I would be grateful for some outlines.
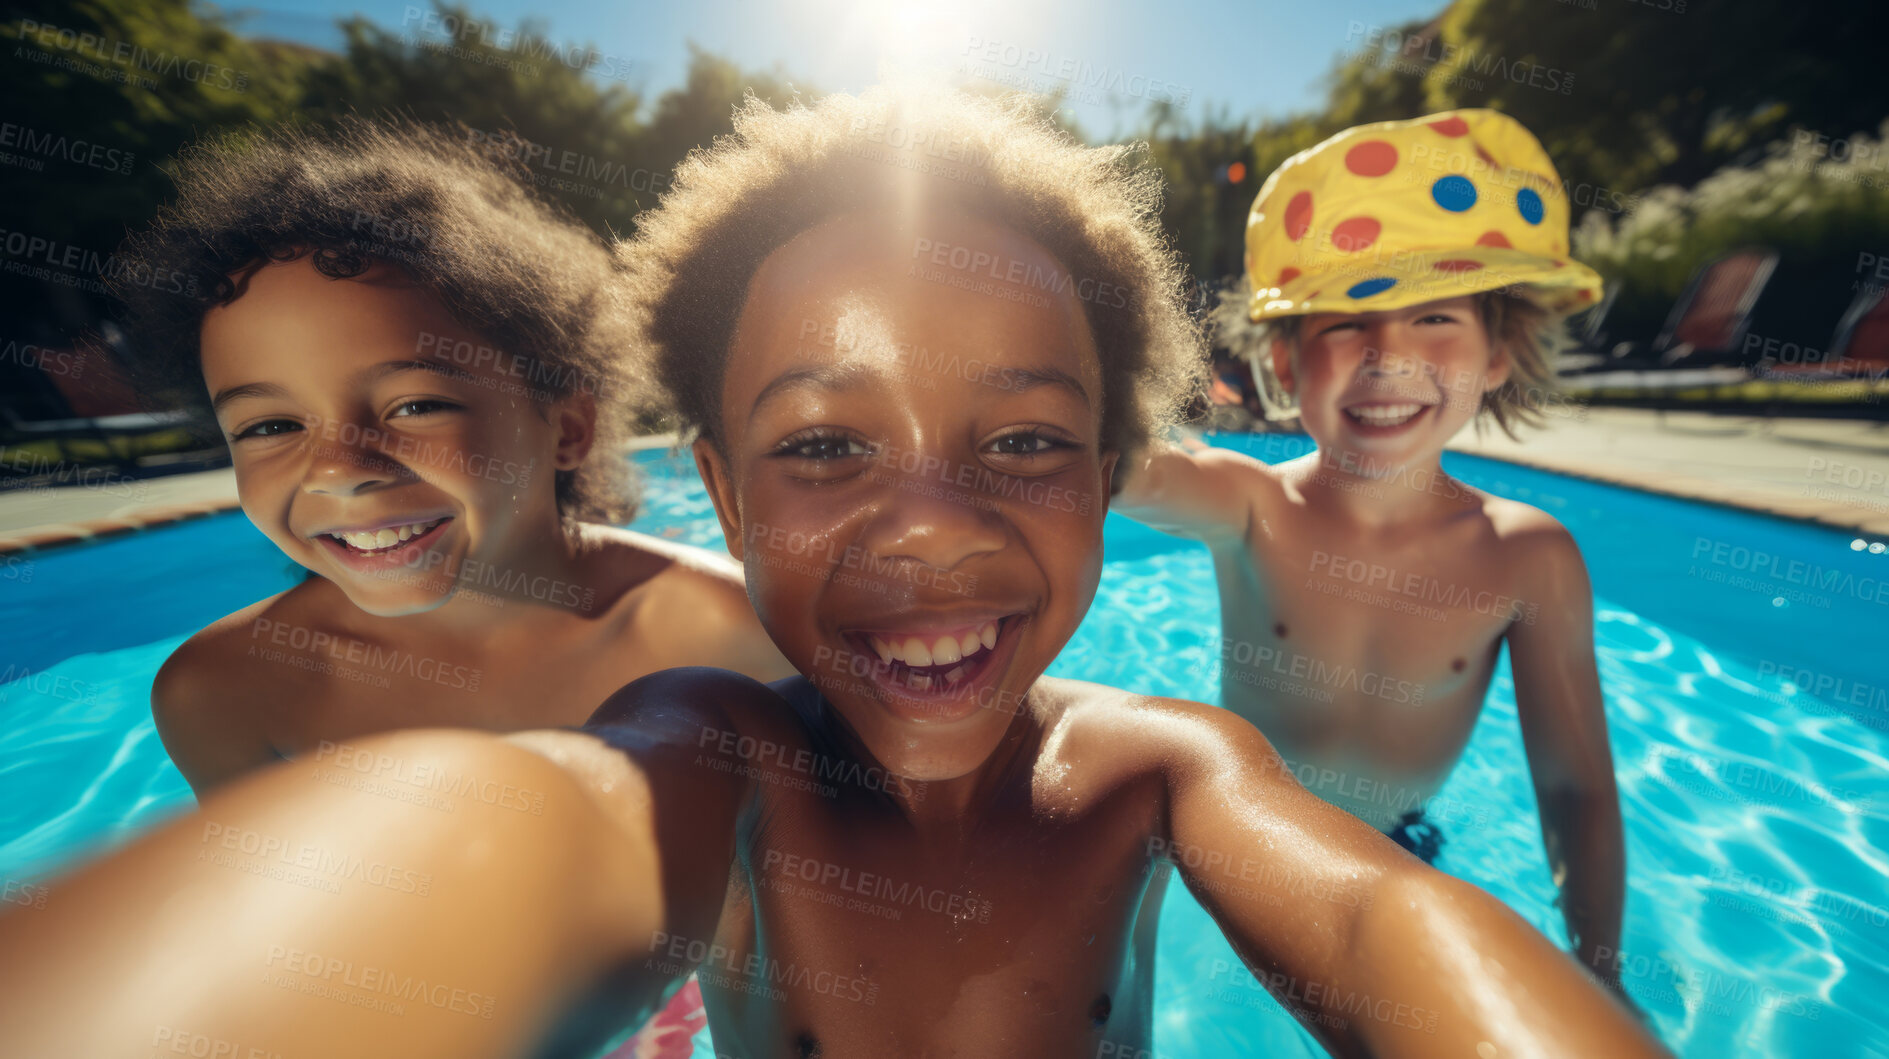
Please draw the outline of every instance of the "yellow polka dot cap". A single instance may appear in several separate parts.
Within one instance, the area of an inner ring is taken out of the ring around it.
[[[1597,301],[1603,283],[1597,272],[1568,258],[1570,205],[1555,168],[1537,139],[1512,117],[1487,109],[1463,109],[1412,120],[1369,124],[1347,130],[1287,160],[1263,185],[1248,217],[1245,265],[1253,294],[1247,310],[1252,321],[1320,312],[1371,312],[1524,284],[1556,312],[1574,312]]]

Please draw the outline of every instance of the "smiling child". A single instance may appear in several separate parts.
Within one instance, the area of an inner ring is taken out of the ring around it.
[[[166,662],[153,687],[153,710],[167,751],[199,794],[249,769],[307,754],[334,764],[343,742],[371,732],[444,724],[504,730],[581,722],[602,698],[631,678],[679,664],[714,664],[769,678],[788,671],[758,625],[731,568],[706,553],[601,524],[626,522],[634,508],[620,441],[637,378],[629,335],[602,325],[615,272],[599,239],[531,194],[510,172],[446,130],[349,122],[330,135],[291,132],[206,145],[185,158],[177,203],[130,247],[133,261],[191,276],[198,298],[130,286],[125,291],[148,377],[207,396],[231,451],[243,512],[285,555],[314,575],[197,633]]]
[[[22,1046],[102,1053],[164,1024],[264,1047],[286,1038],[317,1054],[558,1055],[699,971],[718,1052],[734,1056],[1147,1056],[1154,1042],[1150,992],[1131,934],[1156,863],[1172,863],[1251,970],[1344,1055],[1656,1055],[1656,1045],[1567,957],[1484,892],[1430,869],[1363,823],[1300,789],[1253,726],[1221,709],[1042,676],[1087,612],[1097,585],[1111,475],[1183,401],[1203,364],[1180,307],[1175,266],[1154,228],[1153,180],[1116,149],[1082,149],[1019,110],[962,98],[920,101],[881,91],[778,113],[750,102],[730,138],[681,167],[675,190],[629,248],[637,309],[683,421],[701,432],[694,451],[761,620],[800,675],[767,687],[725,671],[681,670],[647,677],[614,695],[582,730],[512,734],[412,732],[361,741],[389,773],[470,774],[541,794],[535,815],[467,799],[447,814],[320,782],[304,765],[271,769],[208,800],[204,825],[174,826],[65,881],[38,912],[0,917],[0,943],[28,958],[0,970],[0,1012]],[[366,884],[317,895],[193,857],[231,829],[425,872],[425,900]],[[458,989],[467,1003],[410,1004],[399,1018],[330,992],[373,999],[389,980]],[[933,166],[932,147],[975,165]]]
[[[1224,623],[1219,670],[1223,704],[1259,727],[1313,792],[1358,816],[1429,861],[1442,851],[1444,826],[1487,818],[1437,796],[1471,737],[1506,642],[1514,673],[1516,704],[1548,854],[1571,939],[1584,961],[1617,988],[1603,957],[1617,948],[1625,890],[1623,832],[1593,647],[1592,591],[1574,539],[1546,512],[1462,485],[1441,469],[1444,444],[1483,415],[1506,429],[1558,406],[1551,373],[1569,312],[1594,301],[1601,279],[1567,255],[1569,205],[1545,151],[1515,120],[1494,111],[1472,110],[1350,129],[1291,159],[1262,187],[1249,219],[1247,300],[1232,308],[1259,328],[1259,374],[1274,408],[1297,415],[1317,450],[1277,467],[1231,451],[1156,446],[1128,478],[1116,506],[1127,515],[1205,543],[1213,555]]]

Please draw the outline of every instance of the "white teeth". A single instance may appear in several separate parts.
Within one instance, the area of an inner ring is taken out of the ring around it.
[[[946,636],[939,639],[932,647],[930,652],[933,664],[939,665],[959,662],[963,656],[960,644],[957,638],[952,636]]]
[[[917,667],[926,667],[932,664],[931,652],[922,641],[914,637],[906,640],[903,646],[903,660],[908,666]]]
[[[954,683],[960,679],[963,675],[965,670],[965,666],[959,665],[946,672],[943,678],[946,683]]]
[[[1371,425],[1391,425],[1408,420],[1420,412],[1424,406],[1416,403],[1361,406],[1346,410],[1352,417]]]
[[[883,665],[896,661],[913,668],[950,664],[968,660],[982,651],[995,646],[998,634],[998,622],[986,622],[981,628],[958,635],[942,635],[929,645],[916,636],[889,641],[877,635],[868,634],[867,640]]]
[[[374,551],[389,548],[424,534],[444,521],[444,518],[422,523],[416,523],[370,531],[346,532],[329,534],[357,550]]]

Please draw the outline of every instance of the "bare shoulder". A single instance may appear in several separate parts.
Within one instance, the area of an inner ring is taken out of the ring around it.
[[[1268,741],[1254,726],[1231,711],[1193,701],[1135,693],[1088,682],[1045,677],[1039,680],[1031,695],[1043,713],[1047,734],[1044,756],[1055,764],[1117,781],[1144,774],[1186,775],[1219,768],[1269,765],[1278,757]]]
[[[1515,500],[1480,493],[1483,511],[1505,557],[1527,569],[1546,567],[1562,570],[1582,565],[1581,555],[1573,535],[1553,516],[1531,505]]]
[[[174,763],[198,793],[270,761],[277,756],[267,736],[261,704],[279,701],[283,693],[280,673],[252,658],[259,645],[272,646],[278,629],[291,632],[316,626],[319,607],[311,603],[326,583],[310,581],[248,606],[205,627],[174,651],[159,670],[152,687],[151,708],[159,736]]]
[[[640,649],[654,650],[671,665],[721,666],[767,681],[793,674],[793,670],[766,635],[748,597],[742,568],[727,556],[696,547],[611,527],[586,527],[606,563],[622,566],[633,585],[637,611],[647,618],[626,624],[625,634],[636,639]]]
[[[160,669],[153,686],[153,707],[165,712],[194,707],[193,703],[227,701],[227,692],[242,689],[254,668],[246,662],[259,640],[267,641],[269,632],[278,625],[287,628],[311,624],[311,597],[319,591],[320,582],[306,582],[227,615],[200,630],[175,650]]]
[[[725,555],[706,549],[616,527],[586,524],[583,537],[608,573],[628,578],[641,592],[673,598],[698,597],[705,606],[737,601],[743,609],[747,606],[741,566]]]

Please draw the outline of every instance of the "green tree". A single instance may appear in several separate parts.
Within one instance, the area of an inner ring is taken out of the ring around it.
[[[0,287],[0,312],[8,338],[45,342],[66,340],[94,318],[106,302],[95,290],[126,230],[147,220],[170,190],[160,164],[200,134],[223,127],[278,121],[290,115],[309,56],[300,50],[249,42],[236,34],[227,21],[184,0],[80,0],[21,4],[0,29],[0,91],[8,101],[8,121],[14,128],[5,175],[7,194],[0,197],[0,227],[23,238],[9,241],[8,259],[45,274],[6,276]]]

